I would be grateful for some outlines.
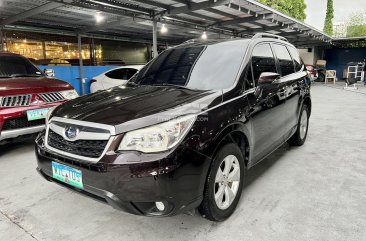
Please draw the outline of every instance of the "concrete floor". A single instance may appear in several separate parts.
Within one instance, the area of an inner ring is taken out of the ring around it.
[[[249,182],[245,188],[240,202],[234,215],[226,221],[221,223],[210,222],[197,215],[191,216],[184,214],[169,218],[151,218],[135,216],[117,211],[106,205],[92,200],[45,181],[35,172],[36,164],[32,143],[0,147],[0,240],[152,240],[303,240],[366,240],[366,91],[362,89],[357,93],[319,85],[312,88],[313,104],[313,113],[311,119],[308,139],[304,146],[297,148],[291,148],[285,145],[249,172]]]

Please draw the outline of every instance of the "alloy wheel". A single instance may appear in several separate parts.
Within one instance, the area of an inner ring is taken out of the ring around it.
[[[300,138],[303,139],[305,138],[307,130],[308,122],[307,110],[305,109],[304,109],[301,116],[300,125]]]
[[[217,207],[222,210],[228,209],[235,199],[236,195],[237,195],[240,182],[241,175],[240,170],[240,165],[238,160],[236,156],[232,155],[229,155],[224,158],[219,167],[216,175],[214,188],[215,200]]]

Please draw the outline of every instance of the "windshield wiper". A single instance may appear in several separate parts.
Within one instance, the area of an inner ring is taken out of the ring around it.
[[[39,77],[43,75],[40,74],[12,74],[11,77]]]
[[[124,85],[128,86],[132,86],[135,87],[140,85],[134,82],[128,82]]]
[[[189,89],[189,90],[191,89],[185,86],[173,84],[167,83],[162,83],[160,84],[150,84],[147,86],[152,86],[167,87],[172,87],[184,89]]]

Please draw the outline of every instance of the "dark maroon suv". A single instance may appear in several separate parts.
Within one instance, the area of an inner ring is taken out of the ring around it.
[[[306,139],[311,108],[310,89],[306,82],[307,74],[295,48],[284,39],[275,35],[259,34],[250,39],[227,40],[191,41],[165,51],[139,71],[127,84],[73,100],[56,108],[51,114],[47,122],[47,129],[36,139],[36,152],[38,160],[38,170],[46,179],[103,201],[117,208],[135,214],[153,216],[169,216],[197,207],[202,215],[210,220],[221,221],[230,216],[238,204],[247,170],[263,159],[286,141],[293,145],[302,145]]]

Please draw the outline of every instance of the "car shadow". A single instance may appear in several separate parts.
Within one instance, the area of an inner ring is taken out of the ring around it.
[[[243,187],[243,189],[245,189],[252,184],[256,180],[264,174],[279,160],[286,154],[291,147],[286,143],[285,143],[267,157],[257,164],[249,169],[246,174],[245,181]]]
[[[28,140],[26,141],[13,143],[9,143],[0,145],[0,158],[10,152],[16,152],[26,147],[33,145],[34,141],[35,140]]]

